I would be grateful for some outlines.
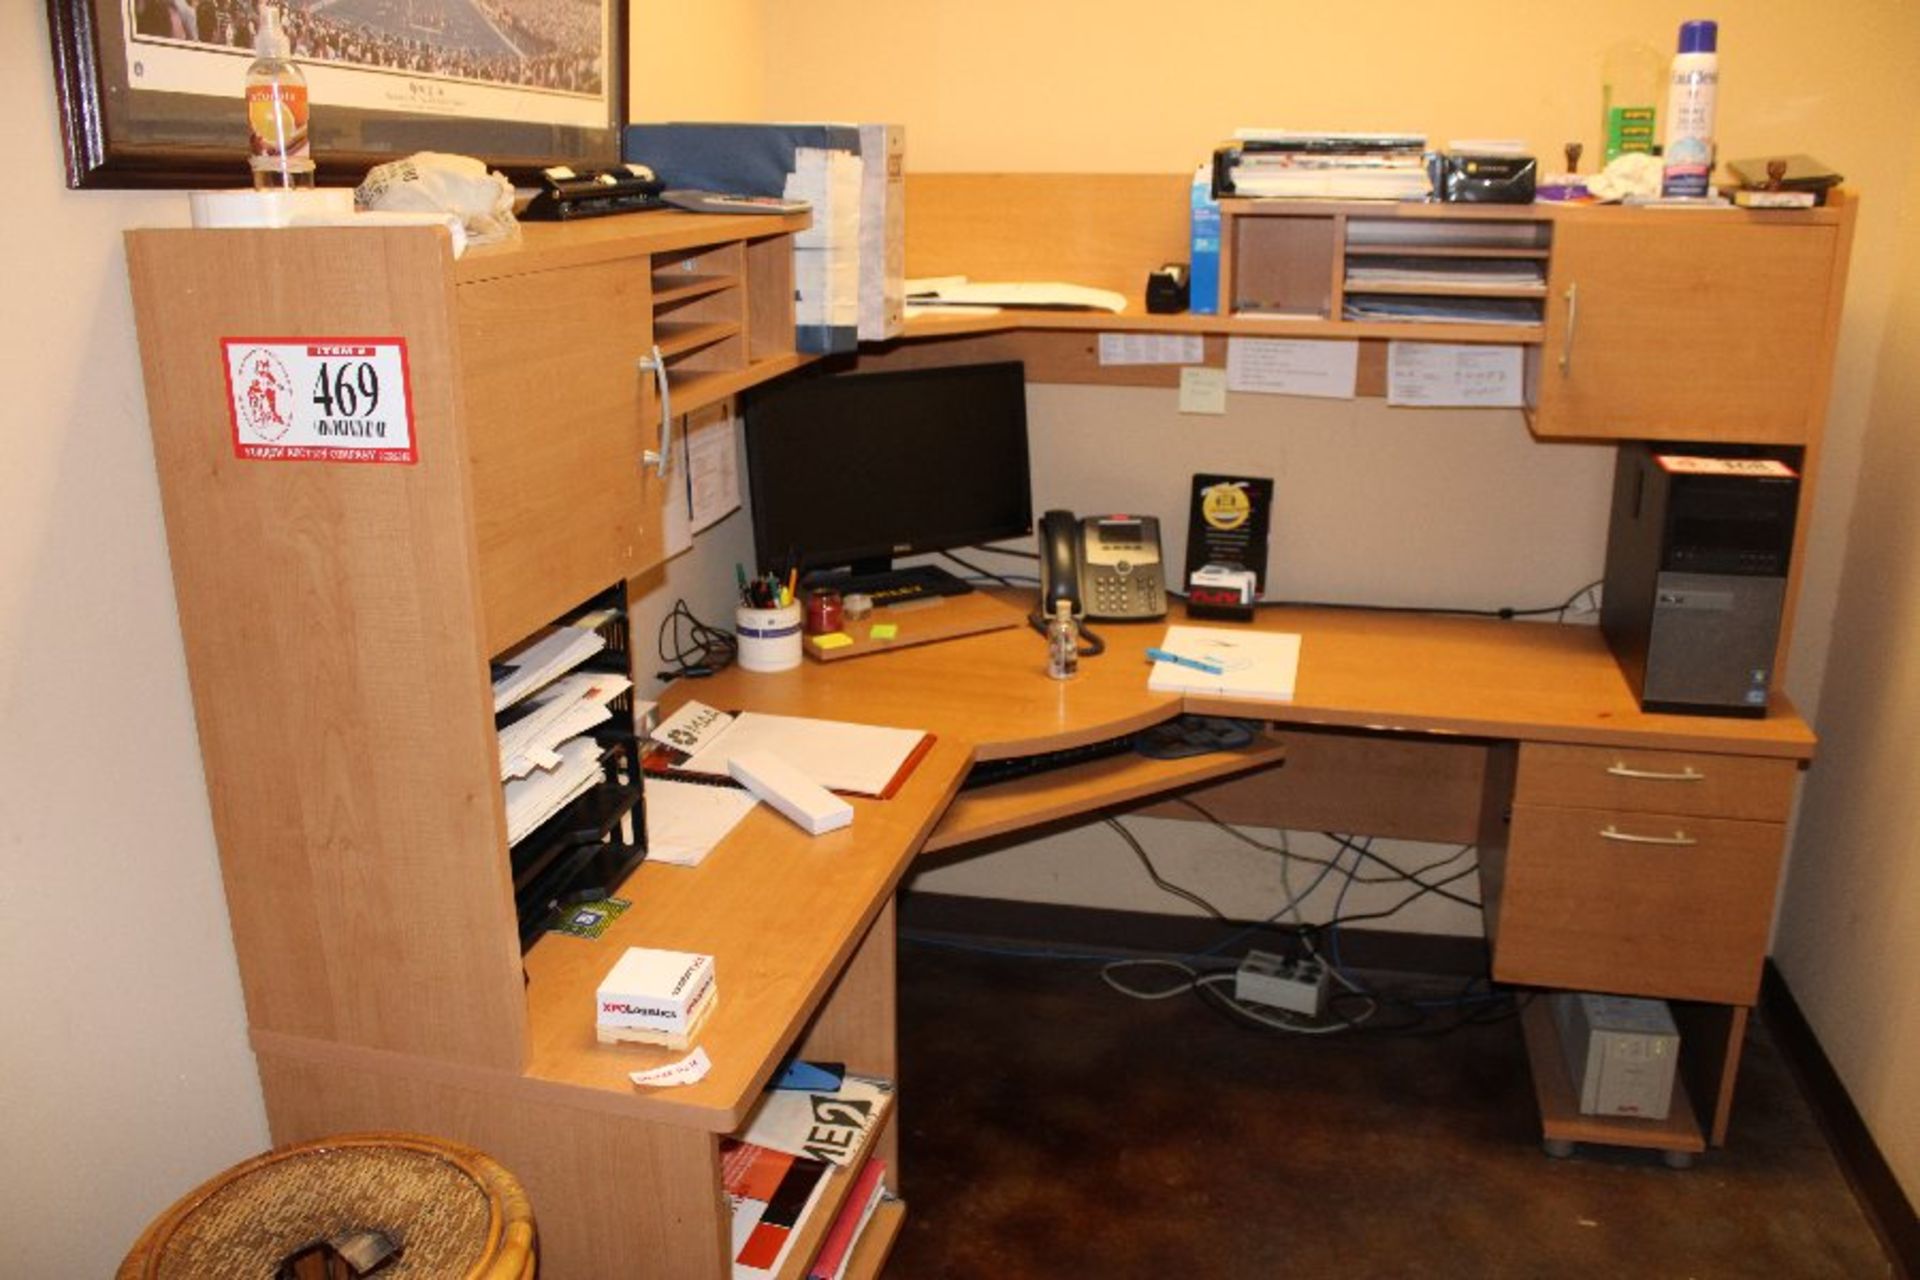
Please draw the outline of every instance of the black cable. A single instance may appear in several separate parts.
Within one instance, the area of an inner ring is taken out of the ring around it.
[[[1132,850],[1145,869],[1153,883],[1164,891],[1200,908],[1216,919],[1229,924],[1234,923],[1219,909],[1197,894],[1165,880],[1156,870],[1144,848],[1134,836],[1117,818],[1108,817],[1102,820],[1117,832]]]
[[[971,544],[971,549],[1001,555],[1017,558],[1038,561],[1041,557],[1036,550],[1008,548],[987,544]]]
[[[1333,841],[1342,848],[1356,853],[1362,858],[1379,863],[1395,874],[1369,881],[1356,876],[1354,880],[1361,883],[1378,883],[1402,880],[1463,906],[1476,910],[1483,909],[1480,902],[1444,891],[1439,885],[1449,884],[1478,869],[1477,865],[1463,869],[1442,881],[1430,883],[1419,878],[1420,872],[1401,869],[1361,843],[1339,833],[1321,832],[1325,837]],[[1441,865],[1454,859],[1449,858],[1433,865]]]
[[[985,569],[966,560],[951,551],[940,551],[941,556],[952,561],[977,576],[994,581],[1005,587],[1013,588],[1016,584],[996,572]]]
[[[1420,877],[1464,855],[1473,846],[1466,846],[1423,867],[1409,870],[1400,867],[1348,837],[1332,832],[1322,833],[1337,844],[1387,868],[1389,875],[1363,876],[1350,872],[1350,879],[1359,884],[1375,884],[1399,881],[1422,885],[1427,884]],[[1189,797],[1176,795],[1173,800],[1193,810],[1224,833],[1258,850],[1323,868],[1333,867],[1338,859],[1324,859],[1280,845],[1266,843],[1237,829]],[[1443,892],[1441,896],[1447,897],[1478,910],[1482,904]]]
[[[683,598],[678,600],[661,621],[657,639],[658,658],[671,667],[656,673],[657,679],[698,678],[711,675],[732,663],[737,653],[737,641],[732,633],[703,623],[693,614]]]
[[[1504,607],[1489,609],[1443,606],[1399,605],[1394,604],[1262,599],[1253,602],[1253,608],[1306,608],[1363,612],[1420,614],[1440,616],[1465,616],[1509,620],[1553,614],[1564,620],[1566,612],[1584,595],[1603,584],[1603,580],[1596,580],[1583,586],[1558,605],[1529,607]],[[1168,595],[1183,602],[1187,600],[1186,593],[1169,590]]]

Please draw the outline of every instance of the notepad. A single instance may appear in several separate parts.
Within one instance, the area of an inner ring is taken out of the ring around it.
[[[1183,657],[1212,663],[1221,669],[1219,675],[1171,662],[1155,661],[1149,677],[1150,691],[1214,694],[1277,702],[1292,701],[1301,643],[1299,634],[1242,629],[1170,625],[1160,648]]]
[[[764,750],[795,764],[815,782],[829,790],[876,797],[890,796],[932,746],[933,736],[923,731],[744,711],[712,735],[703,737],[695,753],[678,768],[687,773],[728,777],[730,760],[737,753]]]

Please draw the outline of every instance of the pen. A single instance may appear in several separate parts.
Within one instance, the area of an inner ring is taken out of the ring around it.
[[[750,594],[748,580],[742,563],[736,561],[736,577],[742,603],[751,606],[753,602]]]
[[[1163,661],[1215,675],[1224,675],[1224,668],[1214,661],[1188,657],[1157,648],[1148,648],[1145,653],[1148,658],[1158,661]]]

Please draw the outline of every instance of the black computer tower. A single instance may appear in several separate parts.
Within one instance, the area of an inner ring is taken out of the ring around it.
[[[1621,445],[1617,461],[1601,617],[1602,629],[1644,710],[1757,717],[1766,713],[1784,603],[1799,492],[1799,451],[1640,443]]]

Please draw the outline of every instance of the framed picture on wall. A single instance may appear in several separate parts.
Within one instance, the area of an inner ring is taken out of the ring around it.
[[[370,166],[424,149],[475,156],[521,182],[532,182],[539,167],[562,163],[610,164],[619,158],[619,127],[625,115],[626,0],[277,0],[312,102],[311,147],[321,184],[356,184]],[[259,18],[258,0],[47,0],[70,187],[224,187],[249,185],[243,86]]]

